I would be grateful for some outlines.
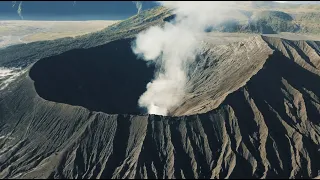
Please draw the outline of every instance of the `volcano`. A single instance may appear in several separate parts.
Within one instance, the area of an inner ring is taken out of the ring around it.
[[[263,35],[229,36],[216,36],[211,32],[206,33],[200,48],[201,52],[191,67],[187,86],[188,91],[180,105],[170,110],[170,116],[163,116],[148,114],[138,107],[138,99],[145,90],[147,83],[154,78],[154,65],[146,63],[132,53],[131,44],[135,35],[148,27],[165,23],[172,15],[166,9],[159,7],[142,13],[95,33],[75,38],[66,38],[11,46],[1,50],[0,65],[8,69],[19,68],[17,76],[5,76],[0,82],[12,79],[0,92],[0,178],[7,178],[313,178],[319,176],[320,160],[320,42],[308,40],[293,40]]]

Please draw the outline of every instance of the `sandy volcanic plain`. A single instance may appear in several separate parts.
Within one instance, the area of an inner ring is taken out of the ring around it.
[[[46,40],[51,40],[66,37],[74,37],[82,35],[101,30],[114,23],[118,21],[104,21],[100,20],[90,21],[39,21],[17,20],[13,20],[11,21],[0,21],[0,48],[15,44]]]

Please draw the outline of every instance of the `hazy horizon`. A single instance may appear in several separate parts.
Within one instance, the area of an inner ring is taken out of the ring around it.
[[[135,4],[131,1],[95,1],[93,4],[92,1],[76,1],[76,3],[73,1],[22,1],[21,8],[21,18],[18,12],[18,8],[21,1],[16,1],[15,5],[12,1],[0,1],[0,20],[21,20],[50,21],[76,21],[99,20],[122,20],[130,17],[137,14],[138,10]],[[151,1],[142,2],[142,10],[144,10],[157,6],[157,4]]]
[[[107,21],[122,20],[128,18],[126,15],[112,15],[106,14],[86,15],[76,15],[64,16],[46,15],[41,14],[37,15],[36,14],[32,15],[27,15],[22,19],[17,18],[16,15],[2,15],[0,12],[0,21],[46,21]]]

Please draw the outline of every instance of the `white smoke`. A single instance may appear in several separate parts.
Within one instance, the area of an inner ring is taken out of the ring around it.
[[[14,7],[16,3],[16,1],[12,1],[12,7]]]
[[[20,1],[17,12],[21,19],[23,19],[22,12],[22,1]]]
[[[8,68],[0,67],[0,91],[4,89],[18,77],[23,73],[25,72],[20,69],[22,68]]]
[[[160,3],[164,6],[173,10],[176,15],[174,23],[165,23],[164,27],[155,26],[150,28],[145,31],[138,34],[132,48],[135,54],[142,57],[146,61],[153,61],[161,63],[161,68],[158,68],[154,80],[147,85],[147,91],[143,94],[141,96],[138,103],[140,107],[147,108],[149,114],[167,115],[170,114],[169,110],[177,106],[179,106],[186,92],[186,87],[188,68],[191,62],[195,60],[197,54],[197,50],[199,46],[199,38],[203,34],[206,27],[219,23],[227,18],[227,14],[231,12],[234,2],[226,1],[225,2],[219,1],[165,1]]]
[[[22,12],[22,2],[21,0],[18,6],[17,12],[20,18],[23,19]],[[17,1],[12,1],[12,7],[15,7]]]
[[[137,14],[139,14],[141,12],[142,8],[142,2],[140,1],[132,1],[136,6],[137,10]]]

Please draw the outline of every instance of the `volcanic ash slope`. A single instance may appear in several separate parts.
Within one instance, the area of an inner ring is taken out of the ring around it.
[[[175,117],[166,117],[154,115],[139,115],[139,109],[135,109],[138,98],[145,90],[145,85],[152,79],[153,68],[130,54],[130,40],[121,40],[88,49],[72,50],[62,54],[39,60],[25,73],[8,86],[0,96],[0,178],[7,178],[312,178],[317,176],[320,169],[320,43],[311,41],[291,41],[273,37],[255,36],[242,41],[223,45],[213,45],[209,40],[203,43],[202,55],[191,65],[190,80],[187,85],[188,91],[181,105],[169,111]],[[128,92],[133,92],[129,97]],[[137,80],[130,84],[133,79]],[[85,60],[90,57],[90,61]]]

